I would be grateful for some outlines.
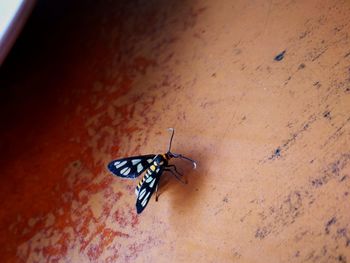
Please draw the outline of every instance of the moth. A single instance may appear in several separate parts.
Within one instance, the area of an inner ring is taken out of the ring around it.
[[[156,192],[156,202],[158,199],[158,189],[161,176],[166,171],[174,175],[177,179],[183,183],[185,183],[181,178],[182,174],[178,172],[176,166],[169,164],[169,160],[173,158],[178,158],[192,162],[194,170],[197,165],[195,161],[181,154],[173,153],[171,151],[171,146],[175,131],[172,127],[168,129],[172,132],[170,139],[168,150],[165,154],[153,154],[130,157],[114,160],[109,163],[108,166],[109,171],[114,175],[124,178],[134,179],[144,173],[144,175],[138,184],[135,190],[136,198],[136,210],[139,215],[144,210],[154,192]]]

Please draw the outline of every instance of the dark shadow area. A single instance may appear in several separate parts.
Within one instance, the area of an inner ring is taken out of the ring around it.
[[[197,193],[201,191],[201,187],[205,181],[208,160],[206,158],[206,152],[205,154],[199,149],[188,149],[186,150],[192,154],[188,157],[194,158],[197,163],[197,168],[193,170],[193,166],[189,162],[175,159],[170,162],[176,165],[178,169],[183,175],[182,179],[188,183],[184,184],[180,182],[169,172],[165,172],[161,180],[160,191],[160,201],[164,195],[170,195],[170,190],[172,191],[171,196],[172,205],[175,215],[180,209],[183,215],[192,211],[192,207],[199,205],[198,195]]]
[[[75,83],[67,83],[67,80],[72,80],[73,71],[71,65],[80,64],[79,60],[85,56],[89,55],[86,48],[80,48],[82,39],[91,37],[79,28],[85,19],[86,14],[90,11],[86,8],[78,12],[78,4],[70,1],[38,1],[26,25],[0,70],[0,120],[2,124],[0,131],[1,140],[0,149],[1,167],[11,166],[11,160],[18,158],[23,158],[30,153],[30,149],[40,140],[40,133],[49,132],[53,126],[60,125],[63,111],[68,112],[74,110],[74,104],[66,104],[63,110],[60,98],[70,94],[74,84],[79,84],[78,78]],[[77,19],[73,25],[73,16]]]

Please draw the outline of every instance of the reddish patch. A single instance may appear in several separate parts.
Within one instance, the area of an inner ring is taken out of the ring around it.
[[[129,223],[129,219],[127,218],[125,213],[124,210],[120,210],[118,209],[113,215],[113,219],[122,227],[126,227]]]
[[[107,157],[112,154],[113,158],[119,154],[121,137],[124,141],[135,139],[135,132],[142,131],[142,139],[137,140],[138,145],[124,151],[135,152],[139,150],[150,128],[150,123],[155,123],[159,114],[144,114],[150,111],[156,101],[166,90],[153,95],[143,96],[150,90],[138,90],[132,99],[126,99],[133,87],[134,79],[147,72],[149,68],[157,65],[157,61],[134,53],[138,52],[133,44],[135,32],[124,32],[123,26],[130,16],[120,17],[118,4],[111,12],[107,3],[99,4],[93,2],[81,10],[76,6],[63,7],[65,18],[56,22],[57,17],[47,17],[47,25],[43,25],[42,19],[33,17],[33,22],[27,26],[17,48],[2,69],[5,73],[1,80],[0,101],[0,120],[2,124],[0,151],[1,178],[0,191],[0,253],[4,262],[27,261],[32,252],[44,261],[63,260],[73,246],[93,260],[103,261],[99,257],[111,247],[117,253],[112,244],[130,236],[106,224],[111,220],[117,222],[116,227],[137,227],[139,220],[134,207],[119,208],[118,203],[125,192],[133,194],[134,186],[122,184],[116,192],[111,186],[117,180],[106,171]],[[98,204],[98,216],[89,203],[94,196],[102,197]],[[139,253],[142,246],[134,243],[126,253]],[[172,87],[171,74],[164,77],[163,86]],[[34,239],[38,233],[46,245],[42,248]],[[156,12],[137,19],[149,16],[152,23],[157,23]],[[17,249],[20,245],[27,245],[18,259]],[[120,256],[116,254],[106,258],[106,262],[112,262]],[[195,17],[204,10],[190,10],[191,17]],[[156,30],[148,20],[147,26],[139,25],[141,29],[148,28]],[[164,41],[168,46],[177,39],[170,37]],[[170,53],[164,60],[169,62],[175,54]],[[131,43],[126,51],[121,43]],[[162,87],[158,84],[153,84],[155,91]],[[28,220],[37,220],[29,226]],[[196,22],[192,18],[188,23]],[[30,49],[30,44],[37,49]]]
[[[57,242],[56,244],[52,244],[48,246],[45,246],[42,250],[43,256],[46,258],[52,258],[59,257],[62,255],[64,255],[67,251],[69,236],[67,233],[64,233],[61,237]]]
[[[114,254],[114,255],[107,257],[105,260],[106,263],[112,263],[116,262],[119,257],[117,254]]]
[[[88,250],[87,254],[90,260],[97,260],[102,253],[103,252],[103,248],[98,245],[93,244],[93,245],[90,246]]]
[[[129,218],[131,218],[131,221],[128,223],[130,223],[132,227],[134,227],[139,224],[139,216],[135,213],[135,209],[134,208],[130,208],[128,212],[129,212]]]

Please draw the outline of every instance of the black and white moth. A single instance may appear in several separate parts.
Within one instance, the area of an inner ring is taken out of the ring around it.
[[[137,199],[136,202],[136,210],[139,215],[147,205],[154,192],[156,192],[156,201],[158,198],[157,192],[160,179],[164,171],[167,171],[171,173],[179,180],[184,183],[180,177],[181,175],[177,170],[176,165],[169,165],[169,160],[173,158],[178,158],[190,161],[196,169],[196,162],[193,160],[180,154],[173,153],[170,151],[175,129],[169,128],[172,133],[170,140],[168,150],[166,153],[157,155],[153,154],[130,157],[119,159],[112,161],[107,165],[110,172],[119,177],[133,179],[144,173],[143,178],[139,182],[135,190]]]

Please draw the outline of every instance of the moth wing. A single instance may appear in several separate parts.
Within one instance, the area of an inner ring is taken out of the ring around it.
[[[154,171],[146,178],[144,180],[144,181],[140,187],[137,194],[136,209],[138,214],[139,214],[144,210],[152,196],[159,182],[159,181],[164,169],[164,167],[160,166]],[[145,174],[145,178],[148,175],[146,174]]]
[[[156,155],[142,155],[140,156],[130,157],[111,161],[107,166],[110,172],[119,177],[126,178],[134,179],[144,172],[152,163]]]

